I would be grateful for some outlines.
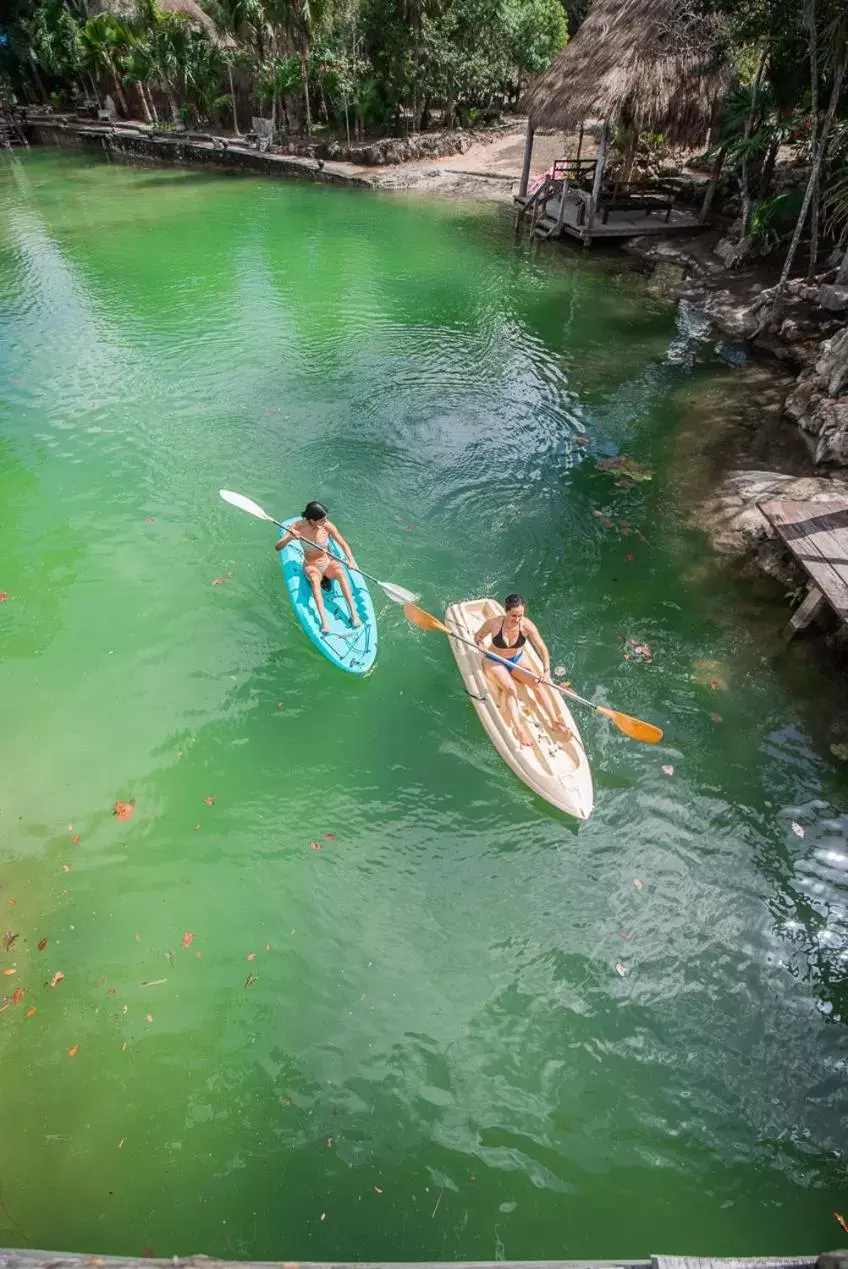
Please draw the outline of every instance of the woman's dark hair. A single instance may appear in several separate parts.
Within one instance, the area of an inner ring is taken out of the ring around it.
[[[312,521],[319,521],[325,518],[328,514],[326,507],[318,501],[313,500],[308,502],[302,514],[305,519]]]
[[[519,606],[526,607],[526,601],[524,597],[517,593],[512,593],[507,595],[504,601],[504,606],[507,611],[519,607]]]

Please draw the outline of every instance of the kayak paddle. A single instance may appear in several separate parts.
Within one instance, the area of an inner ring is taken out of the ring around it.
[[[441,632],[474,649],[482,656],[489,656],[508,667],[520,681],[542,683],[542,677],[513,663],[491,651],[480,648],[474,641],[467,639],[451,630],[437,618],[414,604],[409,603],[404,606],[404,614],[410,622],[423,630]],[[551,681],[547,685],[610,719],[623,733],[637,740],[652,744],[658,743],[664,736],[660,728],[621,712],[604,707],[587,700],[576,693]]]
[[[235,492],[223,489],[218,491],[223,500],[257,518],[273,523],[284,532],[290,533],[297,541],[308,541],[295,533],[266,513],[256,502],[245,496]],[[345,561],[339,561],[345,563],[345,566],[378,585],[390,599],[399,604],[413,604],[420,596],[394,583],[379,580],[357,566],[350,565]]]

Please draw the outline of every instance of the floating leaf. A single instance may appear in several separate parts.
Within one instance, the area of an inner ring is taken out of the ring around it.
[[[213,806],[216,799],[216,795],[209,795],[203,799],[203,803],[208,806]]]
[[[47,945],[48,940],[45,937],[39,940],[37,946],[39,951],[43,951]]]
[[[664,775],[669,776],[673,775],[675,769],[673,765],[668,764],[662,766],[662,771]]]
[[[280,709],[284,708],[284,702],[282,701],[278,701],[276,702],[276,706],[279,710]]]
[[[8,592],[4,591],[0,591],[0,602],[4,602],[8,600],[9,596],[8,597]]]
[[[333,1144],[333,1137],[329,1136],[325,1142],[325,1148],[332,1148]]]
[[[151,1024],[154,1020],[154,1019],[152,1014],[148,1013],[146,1016],[146,1021]]]
[[[26,1017],[30,1018],[36,1014],[37,1010],[37,1006],[31,1006],[26,1012]]]
[[[623,978],[627,975],[628,971],[627,967],[620,961],[615,962],[615,969],[619,976]]]
[[[68,1051],[68,1057],[72,1058],[76,1056],[79,1048],[79,1044],[75,1042]]]
[[[160,978],[155,980],[147,980],[141,981],[140,985],[142,988],[153,987],[167,983],[168,979],[166,978]]]
[[[75,834],[72,839],[72,844],[77,845],[81,839],[80,834]]]
[[[251,987],[257,980],[256,976],[250,973],[245,980],[244,986],[247,988]]]
[[[247,959],[250,963],[251,962],[256,960],[256,953],[251,953],[247,955]]]
[[[718,713],[711,713],[710,718],[714,723],[721,723],[724,721],[722,715]]]
[[[3,970],[3,974],[6,976],[10,976],[16,974],[16,969],[12,967],[8,967]]]
[[[639,482],[650,481],[654,474],[653,470],[629,456],[621,455],[599,460],[597,464],[597,470],[604,472],[612,472],[621,473],[628,481]]]
[[[146,517],[145,522],[145,524],[150,525],[154,523],[156,518],[152,517]]]
[[[201,827],[199,823],[194,826],[194,831],[200,831]]]
[[[845,1217],[841,1213],[834,1211],[833,1215],[835,1219],[839,1224],[845,1232],[848,1232],[848,1223],[846,1223]]]
[[[25,993],[23,987],[19,987],[12,995],[12,1004],[17,1005],[23,998]]]
[[[332,842],[336,839],[336,835],[332,832],[328,832],[324,834],[324,840],[328,842]]]
[[[65,976],[63,972],[57,971],[53,976],[50,983],[50,988],[55,988],[59,982],[63,981]]]
[[[191,946],[193,939],[193,933],[189,932],[185,932],[182,937],[181,943],[183,947],[187,949]]]
[[[135,803],[135,798],[127,802],[120,801],[116,801],[113,809],[113,813],[116,818],[121,821],[127,821],[131,817]]]
[[[830,745],[830,752],[839,759],[844,761],[848,761],[848,743],[835,743]]]
[[[796,822],[792,822],[792,825],[791,825],[793,833],[799,838],[804,838],[805,834],[805,829],[800,824]]]
[[[3,939],[3,949],[6,953],[12,948],[19,937],[19,933],[6,932]]]
[[[717,679],[710,680],[710,688],[713,690],[723,690],[723,686],[721,682]]]
[[[626,929],[622,929],[618,932],[620,937],[626,941],[630,940],[631,935]]]
[[[10,906],[16,906],[16,902],[17,902],[15,898],[9,898],[6,903]]]
[[[270,953],[271,949],[271,944],[266,942],[265,947],[265,951]]]
[[[625,558],[626,562],[632,563],[634,559],[633,553],[626,553]]]
[[[555,667],[554,671],[554,675],[559,678],[565,677],[567,671],[564,666],[559,665]]]
[[[644,889],[644,883],[638,879],[634,879],[632,885],[635,890],[640,891]]]
[[[577,443],[581,445],[587,445],[590,443],[590,439],[588,435],[584,434],[580,434],[575,438]]]
[[[315,851],[319,851],[322,849],[321,845],[318,841],[314,840],[310,842],[310,848]]]
[[[127,1050],[128,1044],[126,1040],[123,1040],[121,1047],[121,1051],[123,1052]]]
[[[228,572],[221,576],[212,580],[212,586],[218,586],[222,584],[232,576],[232,570],[229,570]]]

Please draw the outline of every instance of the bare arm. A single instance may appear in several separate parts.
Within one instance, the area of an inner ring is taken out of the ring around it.
[[[342,550],[349,565],[355,566],[355,560],[350,547],[337,528],[332,522],[327,522],[327,528],[330,534],[338,544]]]
[[[544,677],[550,678],[550,656],[549,651],[534,622],[525,619],[525,626],[530,642],[542,661]]]
[[[294,525],[276,542],[274,547],[275,551],[282,551],[291,541],[296,540],[303,521],[299,521]]]
[[[475,634],[474,639],[478,647],[482,648],[484,640],[493,633],[497,622],[495,619],[488,619],[478,630]]]

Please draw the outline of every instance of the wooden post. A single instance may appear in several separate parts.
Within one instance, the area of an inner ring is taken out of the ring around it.
[[[576,163],[578,178],[579,176],[579,162],[581,157],[584,134],[584,123],[581,121],[578,132],[578,143],[575,163]]]
[[[600,194],[605,163],[608,134],[608,120],[604,120],[597,154],[595,171],[592,191],[584,234],[584,240],[587,240],[593,226]]]
[[[530,120],[528,117],[522,172],[519,188],[519,197],[526,196],[528,188],[534,136],[534,129]]]
[[[822,593],[814,583],[810,583],[807,595],[803,601],[793,614],[784,631],[784,638],[789,640],[797,633],[805,629],[815,620],[826,605],[826,601]]]

